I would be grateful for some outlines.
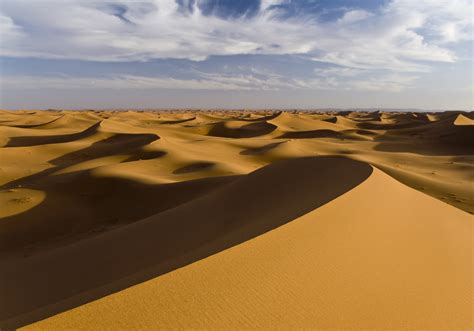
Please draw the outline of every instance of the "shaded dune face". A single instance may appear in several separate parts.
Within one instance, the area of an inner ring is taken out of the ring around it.
[[[100,126],[101,121],[83,131],[78,133],[62,135],[40,136],[25,136],[15,137],[11,138],[8,142],[4,147],[19,147],[40,145],[61,143],[74,141],[76,140],[85,138],[97,133],[97,130]]]
[[[210,162],[197,162],[185,166],[180,168],[173,171],[173,174],[183,174],[195,172],[211,168],[215,165],[214,164]]]
[[[64,247],[59,251],[52,251],[4,264],[0,285],[3,296],[0,308],[0,317],[6,327],[17,326],[58,312],[163,273],[205,257],[264,233],[325,204],[355,187],[371,174],[372,168],[365,163],[337,157],[320,157],[296,159],[275,163],[235,180],[214,192],[125,227]],[[340,179],[334,183],[335,176]],[[83,277],[86,269],[88,276]]]
[[[446,118],[435,122],[427,121],[420,126],[399,128],[398,130],[389,130],[384,134],[375,139],[380,142],[375,148],[378,151],[397,152],[409,152],[430,155],[470,155],[474,154],[474,129],[472,125],[455,125],[460,115],[454,114]]]
[[[6,122],[7,125],[19,128],[38,128],[55,122],[59,120],[62,116],[59,116],[57,117],[45,122],[39,122],[28,124],[16,124],[14,120],[7,123]],[[30,113],[30,115],[34,115],[37,113]]]
[[[22,254],[28,256],[37,249],[50,245],[56,246],[72,240],[77,240],[90,235],[104,232],[113,228],[135,222],[152,215],[174,207],[205,194],[235,179],[227,177],[216,177],[199,179],[185,182],[155,185],[114,177],[99,177],[88,171],[56,175],[54,179],[46,181],[40,179],[34,187],[38,190],[47,192],[45,199],[42,203],[22,213],[3,218],[0,224],[0,252],[24,250]]]
[[[5,184],[4,187],[8,189],[20,186],[26,183],[33,183],[37,180],[48,176],[53,173],[61,170],[69,166],[82,162],[121,153],[130,153],[132,154],[131,158],[138,157],[143,153],[140,148],[160,138],[158,135],[152,134],[122,134],[113,134],[110,136],[98,141],[83,149],[65,154],[47,162],[55,166],[29,176],[12,181]],[[158,154],[158,156],[162,156],[164,154]],[[85,138],[83,135],[81,138]]]
[[[261,155],[266,153],[277,147],[283,143],[287,142],[285,141],[281,142],[279,142],[267,144],[263,146],[259,147],[255,147],[246,149],[240,152],[241,155]]]
[[[262,136],[270,133],[274,131],[278,126],[272,124],[265,121],[259,121],[255,123],[247,124],[243,125],[237,128],[231,128],[227,127],[225,122],[221,122],[214,124],[208,134],[210,136],[222,137],[231,138],[248,138]]]
[[[161,121],[161,124],[179,124],[184,123],[195,120],[196,118],[197,117],[192,117],[187,119],[173,120]]]
[[[315,130],[311,131],[304,131],[288,132],[282,135],[281,138],[291,138],[295,139],[308,138],[336,138],[341,137],[344,135],[343,134],[337,131],[327,130]]]
[[[139,150],[134,153],[134,154],[123,161],[121,162],[131,162],[144,160],[148,160],[157,159],[162,157],[166,155],[167,153],[163,151],[149,151]]]
[[[266,115],[260,116],[255,117],[257,118],[247,118],[245,117],[239,118],[239,120],[252,122],[269,121],[276,118],[282,114],[282,112],[275,112],[275,113],[265,116]]]
[[[347,139],[356,141],[359,140],[364,140],[362,136],[367,136],[371,137],[377,134],[364,130],[351,130],[353,129],[337,131],[329,130],[321,129],[323,130],[300,131],[286,132],[278,138],[297,139],[325,138],[342,139]]]

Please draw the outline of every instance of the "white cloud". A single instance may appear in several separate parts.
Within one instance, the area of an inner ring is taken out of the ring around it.
[[[313,71],[317,76],[328,77],[338,76],[345,77],[354,77],[362,74],[365,72],[364,70],[346,67],[328,67],[324,68],[317,68]]]
[[[21,38],[22,37],[22,33],[21,28],[16,25],[15,24],[11,18],[0,13],[0,42],[3,43],[8,43],[13,42],[17,39]]]
[[[254,15],[226,19],[212,15],[204,15],[195,3],[192,11],[182,11],[174,0],[150,0],[146,1],[116,0],[113,8],[110,1],[56,0],[3,0],[0,9],[0,56],[107,61],[144,61],[155,58],[175,58],[203,60],[212,55],[265,54],[284,55],[291,54],[331,64],[327,67],[313,70],[313,76],[291,77],[253,67],[245,73],[218,73],[192,72],[193,79],[181,79],[170,77],[149,77],[126,75],[99,78],[10,76],[1,78],[2,88],[33,89],[39,88],[72,89],[101,88],[114,89],[190,89],[223,90],[279,90],[298,89],[387,91],[398,92],[412,87],[420,75],[432,71],[433,62],[453,63],[458,60],[453,47],[454,42],[472,41],[474,33],[472,15],[474,8],[472,0],[393,0],[377,11],[346,9],[340,18],[322,22],[319,17],[310,15],[286,17],[277,5],[291,2],[287,0],[263,0],[259,11]],[[121,14],[117,15],[115,8],[121,9]]]
[[[423,25],[426,35],[435,39],[434,41],[441,44],[447,42],[457,42],[465,40],[472,40],[474,35],[474,22],[473,18],[474,12],[474,3],[469,0],[452,0],[448,1],[442,0],[426,0],[422,1],[400,0],[395,0],[392,5],[393,9],[401,13],[407,13],[414,12],[421,16],[424,20]]]
[[[216,79],[187,79],[187,80],[171,78],[150,77],[126,75],[121,75],[117,76],[104,78],[91,77],[45,76],[19,76],[3,77],[1,84],[3,89],[59,89],[63,90],[76,89],[174,89],[211,90],[244,90],[250,88],[248,82],[234,79],[228,81]]]
[[[2,90],[48,89],[70,90],[85,89],[113,89],[118,90],[141,89],[171,89],[194,90],[253,90],[268,91],[291,90],[335,90],[339,89],[348,90],[361,90],[398,92],[408,87],[417,77],[392,74],[369,78],[358,77],[348,80],[343,73],[340,77],[328,76],[323,76],[315,78],[287,78],[274,74],[263,75],[259,72],[258,76],[251,74],[228,75],[213,73],[198,72],[197,78],[189,79],[178,79],[170,77],[152,77],[128,75],[119,75],[101,78],[93,77],[49,76],[4,76],[0,84]]]
[[[345,12],[343,16],[338,20],[339,23],[346,24],[354,23],[360,21],[367,19],[372,16],[373,16],[373,14],[364,10],[351,10],[346,12]]]
[[[261,78],[251,75],[233,75],[203,74],[199,78],[187,79],[178,79],[170,77],[151,77],[127,75],[120,75],[106,78],[86,77],[50,76],[17,76],[3,77],[1,84],[3,89],[112,89],[179,89],[202,90],[277,90],[284,87],[289,88],[298,87],[293,84],[274,77],[265,78]]]
[[[173,0],[152,0],[148,2],[119,0],[114,3],[128,9],[121,18],[103,9],[110,2],[70,0],[55,1],[49,0],[3,0],[0,24],[2,39],[1,56],[60,58],[106,61],[146,60],[152,58],[185,58],[195,60],[202,60],[211,55],[260,54],[305,54],[316,60],[344,66],[365,69],[375,68],[400,71],[428,71],[430,66],[418,62],[433,61],[452,62],[457,59],[451,49],[445,46],[447,42],[455,42],[472,38],[472,0],[428,0],[422,1],[394,0],[376,14],[361,10],[348,10],[341,19],[328,22],[319,21],[316,17],[291,17],[283,19],[274,5],[283,2],[278,0],[266,0],[261,3],[260,12],[250,17],[228,19],[203,15],[197,6],[190,12],[183,13]],[[17,32],[19,28],[23,28],[22,33]]]
[[[410,76],[394,74],[378,77],[372,77],[367,79],[357,80],[352,81],[348,83],[351,89],[355,90],[378,91],[400,92],[406,89],[411,88],[414,81],[419,78],[416,76]]]
[[[264,11],[268,9],[272,6],[274,6],[282,4],[287,2],[287,0],[261,0],[261,2],[260,7],[262,11]]]

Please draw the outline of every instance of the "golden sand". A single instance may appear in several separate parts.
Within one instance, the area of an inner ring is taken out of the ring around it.
[[[198,328],[429,329],[469,330],[473,328],[473,252],[474,170],[474,132],[471,113],[446,112],[429,114],[374,112],[279,113],[275,112],[115,112],[111,111],[5,112],[0,112],[0,202],[3,206],[0,215],[0,327],[5,328],[25,326],[32,329],[121,329]]]

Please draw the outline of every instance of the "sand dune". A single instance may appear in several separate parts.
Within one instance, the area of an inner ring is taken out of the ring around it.
[[[272,328],[276,325],[283,328],[412,329],[468,329],[472,327],[472,219],[469,215],[399,184],[376,169],[369,178],[350,192],[276,230],[183,268],[33,325],[31,329],[80,328],[216,328]]]
[[[474,210],[474,132],[470,113],[309,112],[235,111],[190,112],[43,111],[1,112],[0,117],[0,185],[0,294],[0,327],[11,328],[29,325],[32,329],[207,328],[260,328],[383,329],[472,329],[472,214]]]

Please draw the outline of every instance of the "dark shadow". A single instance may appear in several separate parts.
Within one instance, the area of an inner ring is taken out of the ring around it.
[[[337,117],[332,117],[330,118],[321,120],[323,121],[331,123],[336,123],[337,121]]]
[[[37,124],[28,124],[20,125],[22,124],[14,125],[8,125],[6,126],[21,128],[33,128],[42,126],[53,123],[54,122],[58,120],[64,116],[65,115],[61,115],[56,118],[50,121]],[[29,114],[27,115],[32,115],[36,113],[31,113],[33,114]]]
[[[4,147],[20,147],[42,145],[60,143],[70,142],[78,139],[82,139],[90,136],[96,133],[98,128],[100,127],[100,121],[85,130],[84,131],[72,134],[62,135],[38,136],[26,136],[14,137],[10,138],[8,142]]]
[[[103,231],[109,227],[115,227],[134,222],[176,206],[206,193],[239,177],[215,177],[176,183],[153,185],[122,178],[112,177],[95,177],[91,175],[90,170],[45,177],[29,188],[46,192],[46,198],[42,203],[25,212],[5,218],[0,218],[0,253],[11,252],[15,251],[19,252],[26,247],[30,250],[62,240],[92,232]]]
[[[196,119],[196,117],[194,117],[187,119],[175,120],[161,121],[160,124],[178,124],[187,122],[192,121]]]
[[[474,128],[468,125],[464,126],[454,125],[457,114],[451,114],[451,116],[435,122],[429,122],[422,127],[398,130],[387,132],[377,137],[376,141],[380,143],[374,148],[376,151],[389,152],[405,152],[423,155],[437,156],[474,155]]]
[[[346,117],[347,116],[351,114],[352,113],[354,112],[351,110],[343,110],[341,111],[337,111],[336,114],[337,115]]]
[[[334,151],[335,155],[352,155],[360,153],[356,150],[342,149],[338,150],[336,150]]]
[[[355,134],[356,133],[360,135],[364,135],[372,137],[380,135],[377,133],[372,131],[364,130],[355,130]]]
[[[260,136],[268,134],[274,131],[278,127],[270,123],[263,121],[257,122],[245,125],[239,128],[228,128],[225,122],[219,122],[214,124],[208,134],[210,136],[222,137],[231,138],[248,138]]]
[[[263,146],[259,147],[249,148],[240,152],[239,154],[244,155],[260,155],[264,154],[273,149],[277,147],[281,144],[286,142],[288,141],[283,141],[285,142],[279,142],[267,144]]]
[[[362,140],[366,140],[366,138],[361,137],[357,135],[366,136],[372,136],[375,134],[369,131],[350,129],[347,130],[337,131],[326,129],[320,129],[322,130],[299,131],[293,131],[287,132],[277,138],[301,139],[322,138],[329,138],[345,140],[353,140],[357,141]]]
[[[398,141],[392,142],[389,141],[380,143],[373,148],[376,151],[398,153],[410,153],[428,156],[446,156],[469,155],[474,155],[474,143],[471,139],[471,144],[457,142],[451,143],[433,140],[422,140],[416,139],[415,141],[397,142]]]
[[[190,164],[180,168],[173,171],[173,174],[185,174],[189,173],[196,172],[212,168],[215,164],[211,162],[208,162],[204,161],[202,162],[198,162]]]
[[[372,167],[365,163],[338,157],[319,157],[294,159],[277,162],[240,178],[208,194],[138,222],[53,250],[23,258],[7,260],[1,263],[0,286],[0,324],[3,329],[15,328],[66,310],[168,272],[226,249],[267,232],[291,221],[325,204],[355,187],[371,175]]]
[[[344,134],[340,132],[331,130],[323,129],[321,130],[299,131],[297,131],[287,132],[277,138],[303,139],[312,138],[343,138]]]
[[[134,154],[128,158],[123,161],[122,162],[122,163],[127,162],[131,162],[143,160],[148,160],[161,158],[167,154],[167,152],[163,151],[146,151],[141,150],[134,152]]]
[[[429,124],[429,122],[417,121],[410,121],[412,122],[398,123],[388,123],[382,124],[367,122],[358,123],[357,126],[358,128],[370,130],[393,130],[397,129],[416,128]]]
[[[283,112],[274,112],[276,113],[267,116],[263,116],[258,118],[240,118],[237,120],[251,122],[268,121],[276,118]]]
[[[429,118],[427,113],[415,113],[414,115],[416,119],[424,122],[431,122]]]
[[[352,112],[346,117],[350,119],[359,122],[364,121],[372,121],[379,122],[381,121],[382,113],[378,111],[374,112],[364,113]]]
[[[111,137],[96,142],[86,148],[66,154],[48,162],[56,167],[49,168],[29,176],[23,177],[5,184],[0,189],[8,189],[31,184],[40,179],[58,171],[64,169],[73,165],[98,158],[118,154],[127,154],[142,153],[141,147],[142,147],[160,138],[159,136],[154,134],[116,134]]]

